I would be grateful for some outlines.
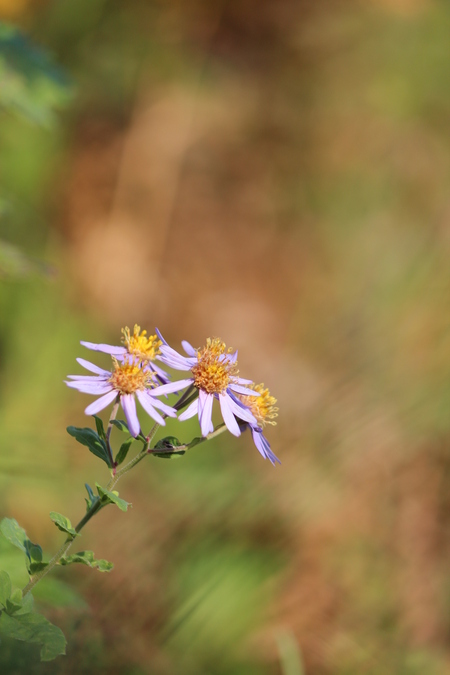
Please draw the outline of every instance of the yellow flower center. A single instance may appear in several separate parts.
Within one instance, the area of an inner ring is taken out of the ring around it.
[[[272,420],[278,416],[278,409],[275,405],[277,401],[273,396],[271,396],[268,388],[265,388],[263,383],[256,385],[247,385],[252,389],[260,394],[258,397],[254,396],[247,396],[239,395],[239,399],[250,409],[254,416],[261,425],[268,424],[276,425],[276,422]]]
[[[122,341],[126,346],[129,353],[136,356],[143,361],[150,361],[160,354],[160,348],[162,344],[161,340],[158,339],[156,335],[147,336],[147,331],[145,330],[141,331],[140,326],[134,325],[133,334],[131,334],[130,329],[126,327],[122,329],[123,336]]]
[[[113,356],[114,370],[109,381],[120,394],[131,394],[137,391],[153,386],[153,376],[151,372],[143,370],[140,360],[125,361],[120,363]]]
[[[237,363],[230,362],[229,355],[232,350],[226,350],[226,345],[218,338],[208,338],[206,346],[197,351],[197,355],[198,363],[192,367],[192,371],[194,378],[194,385],[198,388],[210,394],[223,392],[227,387],[231,379],[238,374]]]

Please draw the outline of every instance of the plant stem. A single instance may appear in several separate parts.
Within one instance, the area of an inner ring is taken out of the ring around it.
[[[120,401],[119,396],[117,396],[110,416],[108,425],[106,433],[106,444],[110,461],[111,467],[114,472],[115,466],[114,459],[112,450],[110,442],[110,438],[113,424],[112,423],[116,417],[119,407]]]
[[[133,468],[149,454],[169,452],[173,452],[173,449],[166,450],[164,449],[150,448],[150,444],[154,437],[160,425],[156,422],[146,439],[146,443],[140,453],[124,466],[112,475],[107,487],[108,491],[112,490],[122,476]],[[57,565],[63,556],[67,553],[76,537],[75,535],[69,535],[64,543],[47,564],[45,568],[31,577],[28,583],[23,590],[23,597],[44,577]],[[102,504],[99,497],[91,506],[83,517],[75,527],[75,530],[78,534],[94,515],[102,509],[105,504]],[[106,434],[106,443],[110,457],[111,465],[115,471],[113,455],[110,443],[110,437],[113,424],[112,423],[117,414],[119,403],[119,399],[117,399],[112,410],[109,421]],[[227,428],[224,423],[206,436],[199,439],[194,443],[177,446],[176,450],[184,450],[211,439],[223,433]],[[174,407],[178,410],[187,405],[198,395],[198,391],[192,394],[193,386],[190,386]]]

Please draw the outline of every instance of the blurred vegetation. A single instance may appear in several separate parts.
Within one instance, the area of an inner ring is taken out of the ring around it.
[[[242,337],[239,353],[257,381],[264,378],[280,402],[280,424],[267,435],[284,464],[275,470],[260,459],[249,438],[224,440],[172,461],[151,460],[120,492],[135,508],[128,514],[101,514],[82,542],[116,565],[108,579],[89,570],[61,571],[41,587],[39,600],[51,620],[62,627],[69,641],[68,657],[43,665],[37,661],[38,650],[1,642],[1,674],[210,675],[379,675],[440,675],[450,672],[449,478],[450,398],[449,246],[450,112],[450,5],[435,0],[326,1],[159,2],[100,0],[0,1],[0,323],[0,515],[15,517],[50,554],[61,541],[47,514],[56,509],[75,519],[83,512],[82,483],[102,480],[95,459],[81,452],[64,427],[84,424],[84,399],[63,387],[64,376],[75,371],[80,339],[116,342],[121,324],[140,322],[151,330],[157,321],[175,341],[205,337],[196,324]],[[164,199],[166,155],[170,158],[179,133],[178,119],[192,137],[178,155],[164,243],[160,246],[158,210]],[[145,188],[122,177],[134,167],[164,179]],[[0,562],[21,586],[12,552],[0,540]],[[154,166],[141,165],[138,149],[154,143]],[[145,122],[146,106],[170,103],[176,102]],[[185,425],[186,438],[198,432],[195,421]],[[149,266],[158,276],[154,298]],[[147,248],[159,259],[138,257]]]

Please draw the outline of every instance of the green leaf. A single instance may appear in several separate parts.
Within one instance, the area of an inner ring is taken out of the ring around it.
[[[127,511],[127,507],[131,504],[118,497],[118,492],[114,491],[109,491],[101,487],[97,482],[96,485],[97,489],[102,502],[105,505],[111,503],[116,504],[121,511]]]
[[[24,529],[20,527],[15,519],[9,518],[4,518],[0,524],[0,530],[5,538],[14,546],[18,548],[28,555],[29,555],[26,547],[26,542],[29,541]]]
[[[196,437],[192,439],[192,440],[188,445],[189,448],[191,448],[201,443],[205,440],[204,437]]]
[[[127,424],[125,421],[121,420],[112,420],[112,424],[113,424],[121,431],[125,433],[129,433],[129,429]]]
[[[58,563],[64,566],[74,563],[80,563],[96,569],[102,572],[110,572],[113,568],[113,563],[107,561],[103,559],[95,560],[93,551],[81,551],[74,554],[63,557]]]
[[[10,578],[6,571],[0,571],[0,604],[5,608],[7,602],[11,596],[11,583]]]
[[[95,495],[94,494],[90,486],[86,482],[85,486],[88,494],[88,498],[85,498],[86,504],[87,504],[86,511],[89,511],[93,504],[99,500],[99,497]]]
[[[125,441],[121,446],[119,451],[116,456],[115,461],[117,466],[121,464],[124,461],[133,442],[135,440],[134,437],[131,437]]]
[[[36,563],[41,563],[43,557],[43,553],[42,549],[39,545],[32,543],[28,538],[25,543],[25,547],[27,555],[30,561]]]
[[[79,428],[72,426],[67,427],[67,432],[77,440],[81,444],[87,446],[91,453],[103,460],[111,469],[111,465],[106,445],[103,439],[99,437],[99,435],[90,428]]]
[[[34,543],[28,538],[24,529],[20,527],[15,519],[5,518],[0,522],[0,530],[7,540],[13,545],[23,551],[26,555],[26,563],[29,574],[32,574],[31,568],[34,563],[41,563],[42,559],[42,550],[40,546]]]
[[[3,612],[0,616],[0,633],[6,636],[30,643],[39,643],[42,645],[40,655],[42,661],[48,661],[52,660],[58,656],[65,653],[66,640],[61,630],[49,622],[46,618],[39,614],[35,613],[17,614],[10,616]]]
[[[104,440],[106,439],[106,435],[105,432],[103,422],[98,416],[94,415],[95,422],[97,430],[98,436]]]
[[[72,93],[69,82],[63,71],[55,66],[46,52],[35,45],[20,31],[10,24],[0,23],[0,80],[2,84],[0,91],[0,106],[23,115],[31,121],[49,127],[55,121],[55,109],[63,106],[69,101]]]
[[[185,445],[180,442],[178,438],[172,436],[168,436],[160,440],[155,444],[155,449],[165,450],[161,453],[153,452],[152,455],[160,458],[166,459],[170,459],[173,457],[181,456],[185,454],[185,450],[176,451],[176,448]]]
[[[11,595],[10,599],[7,600],[6,605],[6,610],[7,614],[11,615],[15,613],[22,608],[22,591],[19,589],[15,589]]]
[[[73,527],[69,519],[61,514],[51,511],[50,516],[51,520],[54,522],[58,529],[74,537],[76,536],[80,536]]]
[[[20,609],[14,614],[19,615],[26,614],[32,612],[34,608],[34,600],[33,595],[29,591],[22,600],[21,606]]]
[[[48,564],[48,562],[32,562],[28,565],[28,569],[31,576],[43,570]]]

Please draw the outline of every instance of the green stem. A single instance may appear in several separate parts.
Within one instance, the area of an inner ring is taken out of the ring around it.
[[[145,445],[141,452],[112,476],[107,487],[108,491],[112,490],[122,476],[133,468],[148,455],[156,452],[160,454],[166,451],[161,449],[150,448],[150,444],[154,437],[160,425],[156,422],[146,439]],[[77,536],[69,535],[64,543],[51,559],[45,568],[31,577],[29,583],[23,588],[23,597],[44,577],[55,567],[70,548]],[[78,534],[94,515],[104,507],[99,498],[93,504],[76,526],[75,530]],[[213,431],[193,444],[186,444],[182,446],[178,446],[176,450],[182,450],[187,449],[202,442],[209,440],[223,433],[227,429],[224,423]],[[110,445],[110,438],[112,427],[112,422],[115,418],[119,407],[119,400],[117,400],[114,405],[110,418],[106,434],[106,443],[110,455],[112,466],[114,466],[113,454]],[[191,386],[179,400],[174,407],[178,410],[187,405],[198,395],[198,392],[191,394],[193,387]],[[173,452],[173,450],[169,450],[166,452]]]
[[[106,433],[106,444],[108,452],[111,467],[114,471],[115,466],[113,454],[110,442],[110,438],[113,424],[112,423],[116,417],[119,407],[120,401],[119,396],[117,396],[110,416],[108,425]]]

